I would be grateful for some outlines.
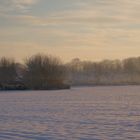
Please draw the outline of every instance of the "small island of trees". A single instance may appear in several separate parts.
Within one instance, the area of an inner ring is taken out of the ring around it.
[[[71,85],[72,86],[93,85],[91,86],[98,85],[139,85],[140,83],[140,57],[132,58],[128,58],[121,61],[119,60],[104,60],[100,62],[82,61],[80,59],[76,58],[71,61],[71,62],[63,64],[59,58],[49,55],[36,54],[26,59],[25,58],[24,64],[21,64],[14,61],[14,59],[6,58],[4,57],[0,58],[0,90],[45,90],[50,89],[48,90],[57,89],[69,89]]]
[[[71,87],[65,83],[66,73],[66,71],[65,66],[64,66],[59,58],[48,55],[45,55],[37,54],[26,59],[24,64],[21,64],[17,63],[12,59],[4,58],[4,57],[0,59],[0,89],[5,90],[18,90],[29,89],[36,90],[55,89],[66,89]]]

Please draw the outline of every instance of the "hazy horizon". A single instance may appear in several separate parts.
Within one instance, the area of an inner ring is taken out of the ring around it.
[[[0,5],[0,56],[14,57],[18,60],[22,60],[26,57],[38,53],[50,54],[58,56],[65,61],[69,61],[74,58],[78,58],[84,60],[99,61],[105,59],[122,59],[130,57],[135,57],[139,56],[140,52],[140,21],[139,17],[140,13],[140,1],[138,0],[130,1],[132,0],[85,0],[70,0],[72,1],[64,0],[7,0],[1,0]]]

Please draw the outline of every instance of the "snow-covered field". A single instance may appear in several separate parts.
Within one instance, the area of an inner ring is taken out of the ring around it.
[[[48,91],[0,91],[0,140],[133,140],[140,140],[140,86],[113,86],[111,87],[75,87],[70,90]]]

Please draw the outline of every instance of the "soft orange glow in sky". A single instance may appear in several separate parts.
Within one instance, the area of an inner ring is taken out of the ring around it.
[[[140,56],[140,9],[140,0],[72,0],[24,0],[20,1],[16,0],[4,0],[0,2],[0,56],[5,56],[14,57],[18,60],[21,61],[23,58],[33,54],[39,53],[43,53],[55,55],[61,57],[64,61],[68,61],[73,58],[78,57],[83,60],[89,60],[116,59],[120,59],[128,57],[136,56]]]

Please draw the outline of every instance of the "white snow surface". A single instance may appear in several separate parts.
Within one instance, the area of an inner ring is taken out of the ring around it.
[[[75,87],[69,90],[43,91],[0,91],[0,140],[133,140],[140,140],[140,86],[109,86],[103,87]]]

